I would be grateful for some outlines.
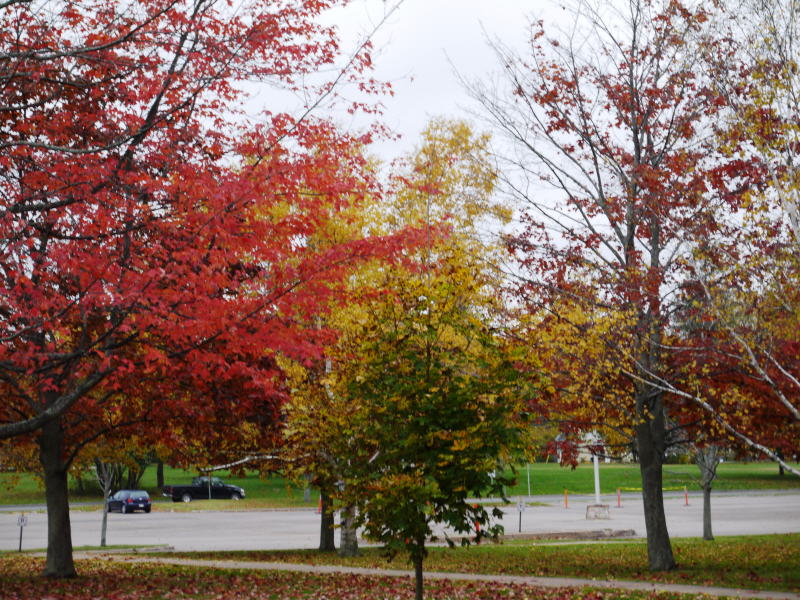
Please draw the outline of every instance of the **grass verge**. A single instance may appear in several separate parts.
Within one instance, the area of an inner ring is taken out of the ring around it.
[[[37,576],[44,564],[41,559],[23,555],[0,556],[0,582],[3,598],[17,600],[65,599],[74,600],[95,600],[99,598],[113,598],[119,600],[228,600],[294,600],[303,598],[325,600],[374,600],[379,599],[408,600],[414,597],[413,581],[409,578],[379,577],[356,575],[290,573],[277,571],[259,572],[230,569],[217,569],[103,561],[76,561],[80,575],[77,579],[52,581]],[[477,582],[426,581],[425,597],[430,600],[490,600],[500,598],[511,600],[641,600],[647,599],[674,600],[689,599],[695,596],[669,593],[561,588],[537,588],[523,585]]]
[[[673,540],[673,548],[679,568],[670,572],[652,573],[647,570],[647,553],[644,541],[627,542],[568,544],[564,545],[523,542],[504,544],[488,544],[453,549],[437,547],[431,549],[424,568],[430,571],[536,576],[593,578],[603,580],[634,580],[667,583],[705,585],[764,590],[800,592],[800,534],[785,535],[721,537],[709,542],[694,538]],[[388,562],[376,548],[367,548],[356,558],[344,558],[332,553],[322,553],[315,551],[269,551],[170,553],[169,556],[232,560],[344,565],[377,568],[411,568],[402,556]]]

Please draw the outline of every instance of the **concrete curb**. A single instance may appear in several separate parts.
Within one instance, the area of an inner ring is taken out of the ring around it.
[[[598,530],[563,532],[537,533],[506,533],[501,536],[501,540],[593,540],[616,539],[636,538],[636,531],[632,529],[619,530],[607,529]]]

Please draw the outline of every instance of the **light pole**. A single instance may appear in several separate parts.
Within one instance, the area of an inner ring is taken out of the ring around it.
[[[599,466],[599,460],[597,455],[593,453],[594,476],[595,498],[595,502],[596,506],[601,504],[600,495],[600,489]]]

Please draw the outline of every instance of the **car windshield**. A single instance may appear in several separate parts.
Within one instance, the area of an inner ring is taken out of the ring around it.
[[[195,479],[195,483],[201,485],[205,485],[205,486],[209,485],[209,478],[206,476],[200,476]],[[223,484],[222,480],[216,477],[211,477],[211,486],[222,486]]]

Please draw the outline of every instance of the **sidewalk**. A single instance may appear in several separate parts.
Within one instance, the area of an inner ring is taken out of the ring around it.
[[[569,587],[580,588],[584,587],[677,593],[755,599],[800,600],[800,593],[765,591],[691,585],[630,581],[606,581],[577,578],[536,577],[434,572],[426,572],[424,576],[427,580],[483,581],[551,588]],[[243,569],[283,571],[320,574],[350,574],[368,576],[401,577],[413,577],[413,571],[322,565],[312,565],[288,563],[242,561],[224,561],[170,558],[127,556],[111,554],[100,554],[104,559],[133,563],[152,563],[225,569]],[[86,558],[97,557],[98,553],[76,553],[76,558]]]

